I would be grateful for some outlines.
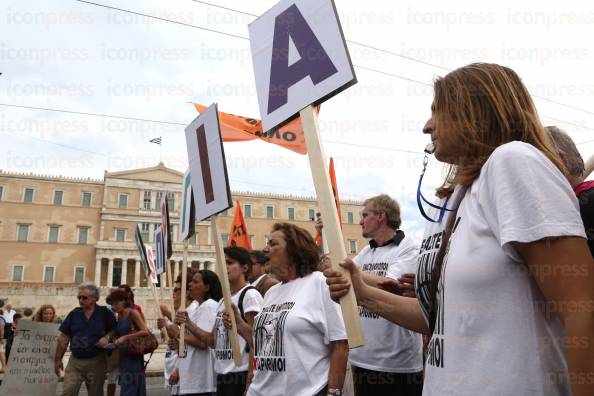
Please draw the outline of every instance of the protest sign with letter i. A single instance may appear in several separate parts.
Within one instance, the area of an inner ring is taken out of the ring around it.
[[[228,209],[232,206],[231,194],[228,181],[227,172],[216,104],[213,104],[192,121],[185,130],[191,178],[191,182],[197,220],[202,221],[210,217],[213,227],[213,232],[216,228],[216,214]],[[231,304],[231,295],[222,245],[219,240],[218,232],[214,239],[217,254],[216,265],[216,271],[222,286],[225,309],[230,315],[232,324],[229,337],[234,361],[237,366],[241,365],[242,355],[237,337],[237,328]],[[185,293],[185,284],[182,280],[182,300]],[[184,263],[182,274],[182,278],[186,270]]]
[[[347,255],[330,182],[317,122],[313,107],[357,82],[333,0],[282,0],[249,25],[250,43],[263,131],[268,131],[285,123],[299,115],[305,136],[310,165],[327,237],[332,266],[350,278],[350,273],[337,265]],[[354,293],[352,289],[340,302],[350,348],[363,345],[362,328]]]
[[[154,267],[152,270],[149,257],[153,255],[149,253],[149,247],[145,247],[144,242],[143,244],[140,228],[137,224],[135,234],[135,242],[140,256],[140,260],[143,266],[148,286],[150,287],[158,309],[159,309],[159,316],[163,318],[163,316],[160,312],[160,300],[155,287],[153,280],[156,282],[157,271]],[[170,340],[164,327],[161,332],[164,340],[166,341]]]

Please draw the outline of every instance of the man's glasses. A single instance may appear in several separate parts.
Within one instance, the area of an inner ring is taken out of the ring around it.
[[[77,296],[78,301],[79,300],[84,300],[82,301],[89,299],[89,297],[87,296],[82,296],[81,295]]]

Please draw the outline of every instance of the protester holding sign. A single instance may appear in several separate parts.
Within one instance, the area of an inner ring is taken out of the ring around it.
[[[542,125],[527,89],[513,70],[494,64],[470,64],[436,80],[432,115],[422,132],[431,135],[436,159],[453,165],[437,194],[441,199],[431,212],[441,212],[427,228],[421,248],[417,277],[417,300],[392,294],[366,285],[353,261],[346,258],[341,265],[351,271],[353,288],[361,305],[402,326],[432,335],[426,365],[424,395],[567,395],[582,396],[594,394],[594,385],[583,376],[594,371],[594,317],[591,309],[579,302],[594,301],[594,264],[586,243],[584,229],[574,194],[563,173],[565,169]],[[349,282],[336,271],[326,270],[333,298],[339,298],[349,287]],[[564,353],[564,340],[582,340],[586,343],[568,342]]]
[[[129,350],[130,342],[133,338],[139,338],[148,336],[150,332],[147,328],[143,317],[138,311],[130,307],[129,294],[124,290],[119,288],[111,292],[106,301],[111,305],[113,310],[117,315],[118,319],[114,343],[120,350],[119,369],[120,396],[142,396],[146,395],[146,386],[144,374],[144,363],[143,356],[132,355]]]
[[[100,295],[98,286],[89,283],[79,285],[77,298],[80,306],[69,313],[59,328],[60,334],[55,356],[55,370],[57,377],[64,368],[62,360],[68,346],[70,344],[71,355],[64,374],[63,396],[77,396],[83,381],[86,385],[89,396],[102,396],[107,364],[105,354],[102,348],[107,345],[116,328],[116,321],[112,312],[105,307],[96,305]]]
[[[180,379],[179,395],[191,394],[210,394],[216,392],[216,384],[213,353],[206,342],[197,334],[210,331],[213,327],[215,322],[218,302],[222,297],[221,285],[216,274],[209,270],[200,270],[187,279],[189,292],[194,301],[184,310],[180,310],[176,315],[176,323],[185,323],[187,332],[184,338],[187,350],[185,358],[178,358],[178,364]]]
[[[320,395],[332,394],[340,396],[344,381],[348,354],[346,334],[339,305],[332,302],[322,274],[316,270],[319,262],[318,248],[310,234],[306,230],[287,223],[277,223],[273,227],[268,244],[264,251],[270,263],[272,272],[281,283],[270,288],[264,298],[262,311],[256,316],[253,329],[254,361],[254,378],[248,390],[248,396]]]

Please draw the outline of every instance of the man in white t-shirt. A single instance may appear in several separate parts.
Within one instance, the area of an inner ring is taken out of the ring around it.
[[[383,395],[414,396],[421,395],[423,378],[422,339],[421,335],[393,324],[363,307],[359,307],[365,341],[364,346],[351,350],[349,356],[352,369],[355,396],[370,395],[379,396]],[[415,242],[399,228],[401,224],[399,204],[387,195],[383,194],[365,200],[360,221],[363,237],[370,238],[369,245],[362,249],[353,260],[363,271],[366,283],[381,288],[384,283],[397,284],[398,278],[405,274],[415,273],[419,249]],[[315,227],[322,228],[319,220]]]
[[[7,304],[3,314],[3,317],[6,323],[8,324],[12,324],[13,322],[13,318],[16,313],[17,312],[13,309],[11,304]]]

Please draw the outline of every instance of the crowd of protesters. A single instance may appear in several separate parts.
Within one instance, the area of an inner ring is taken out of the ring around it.
[[[224,250],[233,312],[225,312],[220,278],[212,271],[187,268],[186,305],[181,307],[181,274],[173,290],[173,309],[163,304],[158,327],[168,334],[163,383],[170,395],[265,396],[342,396],[347,368],[350,363],[355,396],[510,395],[594,395],[594,183],[585,181],[592,169],[581,157],[570,137],[557,127],[543,127],[525,85],[512,69],[493,64],[470,64],[435,80],[431,115],[422,131],[432,140],[426,151],[447,166],[447,173],[432,202],[423,197],[420,180],[416,199],[426,224],[423,240],[416,242],[401,226],[400,205],[385,193],[364,201],[360,222],[362,235],[370,241],[353,259],[346,258],[338,264],[350,272],[350,278],[323,263],[328,259],[309,232],[291,223],[274,223],[267,244],[260,252],[231,246]],[[118,382],[123,396],[145,396],[144,359],[126,353],[131,340],[149,335],[142,310],[134,302],[134,294],[126,284],[114,289],[105,300],[112,307],[98,306],[99,288],[85,283],[78,288],[79,307],[71,311],[61,324],[54,365],[57,376],[64,370],[64,395],[77,395],[84,381],[90,395],[102,395],[107,371],[112,395]],[[357,299],[365,346],[349,351],[341,309],[336,302],[352,288]],[[236,366],[231,346],[231,314],[236,320],[241,363]],[[42,305],[33,320],[52,323],[57,315],[53,306]],[[17,318],[8,305],[2,319],[7,324]],[[68,346],[72,354],[65,369],[62,360]],[[106,350],[119,357],[109,366]],[[325,233],[320,217],[315,228]],[[179,351],[181,336],[186,347]]]

